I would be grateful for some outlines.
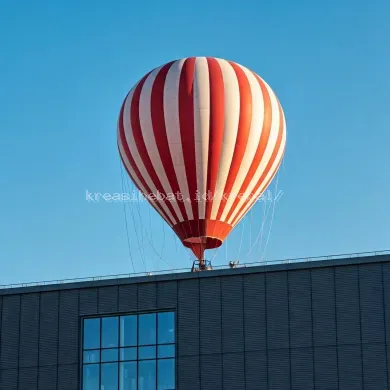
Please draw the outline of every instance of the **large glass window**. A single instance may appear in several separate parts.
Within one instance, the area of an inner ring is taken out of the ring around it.
[[[107,316],[99,318],[90,318],[84,319],[83,330],[83,390],[175,390],[175,312],[160,312],[158,313],[134,314],[115,316]]]

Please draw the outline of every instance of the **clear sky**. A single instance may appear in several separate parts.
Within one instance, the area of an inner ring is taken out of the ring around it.
[[[262,238],[245,257],[259,232],[264,204],[259,202],[214,257],[215,266],[239,257],[242,262],[390,249],[390,70],[389,25],[390,4],[387,0],[273,1],[246,0],[148,1],[84,1],[68,0],[0,1],[0,284],[132,272],[125,223],[123,203],[86,202],[86,191],[108,193],[122,192],[121,170],[116,145],[116,121],[123,98],[135,82],[152,68],[177,58],[202,55],[226,58],[248,67],[262,76],[276,92],[284,109],[287,122],[287,150],[277,187],[283,194],[267,218]],[[147,269],[183,268],[192,266],[188,254],[147,203],[126,204],[131,255],[137,272]],[[265,253],[264,248],[270,230],[270,236]]]

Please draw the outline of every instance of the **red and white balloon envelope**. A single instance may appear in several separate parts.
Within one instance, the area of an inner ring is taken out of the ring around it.
[[[150,203],[177,235],[185,247],[190,248],[198,259],[203,259],[205,250],[219,247],[234,228],[268,187],[278,170],[284,154],[286,142],[286,124],[282,108],[275,94],[267,83],[252,71],[236,63],[218,58],[202,57],[191,57],[170,62],[149,72],[133,87],[124,100],[118,120],[118,148],[123,163],[130,178]]]

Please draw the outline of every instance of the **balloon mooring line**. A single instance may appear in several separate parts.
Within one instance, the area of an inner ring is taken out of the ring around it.
[[[137,204],[138,207],[137,208],[138,215],[141,227],[142,235],[143,237],[143,231],[144,229],[143,222],[140,211],[140,206],[141,205]],[[159,255],[152,242],[150,240],[146,230],[146,234],[145,235],[149,243],[149,244],[157,256],[161,258],[161,256]],[[153,262],[156,269],[158,268],[153,255]],[[135,184],[131,182],[133,189],[135,186],[133,185]],[[145,267],[146,269],[146,264]]]
[[[126,211],[126,205],[127,204],[123,203],[124,211],[125,224],[127,240],[130,259],[134,273],[136,272],[135,270],[134,261],[132,256],[131,247],[128,229],[128,225]],[[122,191],[124,191],[124,180],[123,167],[121,163],[120,165],[121,171],[122,187]]]
[[[271,217],[270,227],[263,253],[260,258],[260,262],[263,259],[267,248],[271,232],[273,223],[274,216],[276,205],[276,198],[273,203],[273,209]],[[279,172],[277,173],[277,177],[276,184],[275,193],[277,193],[278,182],[279,178]]]
[[[145,235],[152,249],[158,257],[160,259],[168,265],[168,266],[173,268],[173,265],[172,265],[165,260],[162,256],[162,254],[159,254],[156,249],[154,245],[150,240],[148,235],[146,233]],[[143,229],[143,225],[142,218],[140,214],[139,208],[138,210],[138,214],[140,219],[141,229]],[[164,231],[164,241],[165,239],[165,229]],[[164,223],[165,223],[163,219],[162,221]],[[164,242],[164,247],[165,245],[165,240]],[[166,226],[164,225],[163,225],[164,227]]]
[[[144,243],[143,239],[144,233],[143,235],[144,225],[141,216],[140,210],[140,206],[138,202],[136,207],[138,214],[139,220],[140,220],[142,235],[141,233],[142,241],[142,247],[144,256],[145,256],[144,247]],[[153,255],[152,259],[155,269],[158,269],[158,266],[155,260],[154,256]],[[145,230],[145,235],[149,242],[150,242],[148,234],[146,228]],[[130,183],[132,184],[132,188],[133,192],[135,190],[135,186],[134,183]],[[153,246],[154,248],[153,241],[151,246]],[[153,236],[151,236],[151,239],[153,240]],[[150,207],[149,210],[150,212]]]
[[[241,233],[241,237],[239,249],[237,258],[238,258],[239,261],[242,246],[243,240],[244,231],[245,225],[245,223],[246,221],[244,217],[242,231]]]
[[[249,255],[255,246],[260,236],[261,236],[260,245],[260,262],[264,256],[269,240],[272,228],[274,213],[276,205],[276,201],[274,200],[273,202],[271,219],[269,232],[268,233],[266,244],[264,250],[263,255],[261,255],[261,244],[264,231],[264,229],[265,223],[268,217],[269,212],[271,209],[270,207],[267,212],[267,213],[264,212],[267,210],[267,207],[265,207],[263,215],[263,219],[261,227],[259,232],[254,243],[252,245],[250,249],[244,256],[245,257]],[[277,193],[278,184],[279,176],[279,172],[277,175],[275,190],[275,193]],[[251,224],[252,220],[250,217],[250,222]],[[264,215],[266,213],[265,218]]]
[[[136,235],[138,248],[139,251],[141,256],[141,260],[144,266],[145,271],[146,273],[146,264],[144,258],[143,248],[140,245],[140,243],[137,231],[136,226],[134,215],[131,205],[129,205],[130,210],[133,222],[134,230]]]
[[[263,213],[263,218],[261,227],[255,241],[252,245],[252,246],[249,250],[243,257],[244,257],[248,256],[255,246],[260,236],[262,237],[264,230],[265,223],[267,219],[269,211],[269,209],[266,214],[267,206],[265,202],[265,207]]]
[[[261,252],[262,245],[263,239],[264,228],[265,222],[267,219],[268,213],[267,209],[267,205],[265,202],[265,206],[263,212],[263,219],[264,223],[262,224],[262,228],[261,233],[259,245],[259,251]],[[266,212],[267,210],[267,214]]]
[[[151,214],[151,207],[148,207],[149,217],[149,232],[152,232]],[[152,258],[153,259],[153,263],[154,263],[157,270],[159,270],[159,267],[158,262],[157,260],[157,265],[155,261],[154,254]],[[153,244],[153,235],[151,235],[152,242]],[[148,232],[145,233],[148,234]],[[163,221],[164,223],[164,220]]]

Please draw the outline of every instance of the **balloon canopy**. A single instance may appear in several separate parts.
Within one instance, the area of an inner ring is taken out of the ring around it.
[[[286,127],[284,115],[278,99],[268,84],[254,72],[236,63],[222,59],[206,57],[191,57],[170,62],[146,74],[130,91],[123,102],[118,121],[118,148],[123,163],[130,178],[145,197],[177,235],[185,247],[190,248],[198,259],[202,260],[205,250],[219,247],[231,231],[245,215],[267,188],[277,172],[284,154],[286,142]]]

